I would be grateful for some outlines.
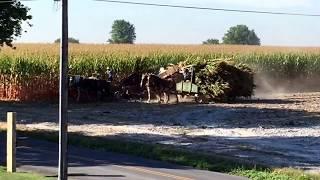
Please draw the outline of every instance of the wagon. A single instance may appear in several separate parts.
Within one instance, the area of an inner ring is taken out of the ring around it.
[[[199,90],[199,87],[195,84],[190,81],[181,81],[183,82],[176,83],[176,91],[179,93],[187,93],[198,94]]]
[[[202,103],[207,101],[207,98],[201,93],[200,92],[200,87],[194,83],[194,75],[193,77],[194,70],[193,66],[189,66],[187,67],[191,73],[191,78],[190,80],[186,80],[176,83],[176,88],[177,94],[184,96],[193,96],[195,97],[195,101],[199,103]]]

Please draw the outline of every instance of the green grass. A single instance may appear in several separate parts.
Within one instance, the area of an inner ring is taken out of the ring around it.
[[[7,173],[5,169],[5,168],[0,166],[0,180],[48,180],[49,178],[42,177],[42,176],[30,173]]]
[[[257,180],[320,180],[320,175],[315,175],[307,174],[302,171],[291,169],[274,169],[259,165],[239,159],[233,159],[222,156],[196,153],[176,148],[176,147],[165,145],[160,145],[140,143],[122,140],[108,139],[100,137],[93,137],[75,133],[69,133],[69,144],[77,146],[100,150],[127,154],[146,158],[174,163],[182,165],[191,166],[198,169],[208,170],[242,176]],[[49,131],[19,131],[19,134],[21,134],[35,138],[54,142],[58,142],[58,132]]]
[[[316,175],[306,174],[301,171],[294,169],[278,169],[271,171],[264,171],[250,170],[238,169],[234,171],[231,173],[236,175],[243,176],[244,176],[254,180],[316,180],[320,179],[320,175]]]

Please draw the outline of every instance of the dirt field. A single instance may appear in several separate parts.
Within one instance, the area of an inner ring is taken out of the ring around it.
[[[274,95],[270,98],[266,97],[243,101],[231,104],[211,104],[203,105],[193,104],[165,105],[138,103],[119,103],[85,104],[70,105],[70,122],[69,131],[81,132],[89,135],[122,138],[153,143],[172,144],[183,148],[210,153],[220,153],[278,167],[293,167],[320,172],[320,93],[302,93],[300,94],[280,94]],[[58,105],[38,104],[23,104],[1,103],[0,108],[2,123],[5,118],[5,111],[18,111],[19,124],[24,124],[27,128],[46,129],[57,129]]]

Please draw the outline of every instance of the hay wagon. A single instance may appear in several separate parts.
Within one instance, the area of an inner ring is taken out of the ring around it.
[[[199,103],[203,103],[208,101],[208,99],[201,93],[200,92],[200,87],[194,83],[194,67],[192,66],[189,66],[184,68],[186,68],[189,70],[190,74],[190,79],[188,80],[186,80],[176,83],[176,90],[178,94],[178,95],[187,96],[192,96],[194,97],[196,102]]]

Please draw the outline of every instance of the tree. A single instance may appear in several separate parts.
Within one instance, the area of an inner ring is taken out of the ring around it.
[[[6,2],[0,3],[0,46],[1,48],[4,44],[8,46],[13,47],[12,43],[15,39],[16,37],[20,37],[22,33],[22,28],[21,26],[23,22],[27,22],[27,23],[30,27],[31,25],[28,20],[32,20],[32,16],[28,14],[28,13],[30,9],[22,4],[21,2],[17,0],[13,0],[12,2]]]
[[[234,44],[251,45],[260,45],[260,40],[257,36],[254,30],[249,30],[249,28],[245,25],[236,25],[238,26],[231,27],[224,36],[223,39],[223,43],[226,44]]]
[[[79,40],[71,37],[69,38],[68,39],[69,44],[70,43],[78,44],[81,42]],[[61,39],[59,38],[55,40],[54,43],[60,43]]]
[[[110,32],[111,36],[111,39],[108,40],[109,43],[114,44],[133,44],[136,38],[135,28],[133,24],[129,24],[131,23],[124,20],[115,20],[112,26],[112,31]]]
[[[219,44],[219,40],[217,39],[206,39],[208,40],[201,42],[205,45],[214,45]]]

